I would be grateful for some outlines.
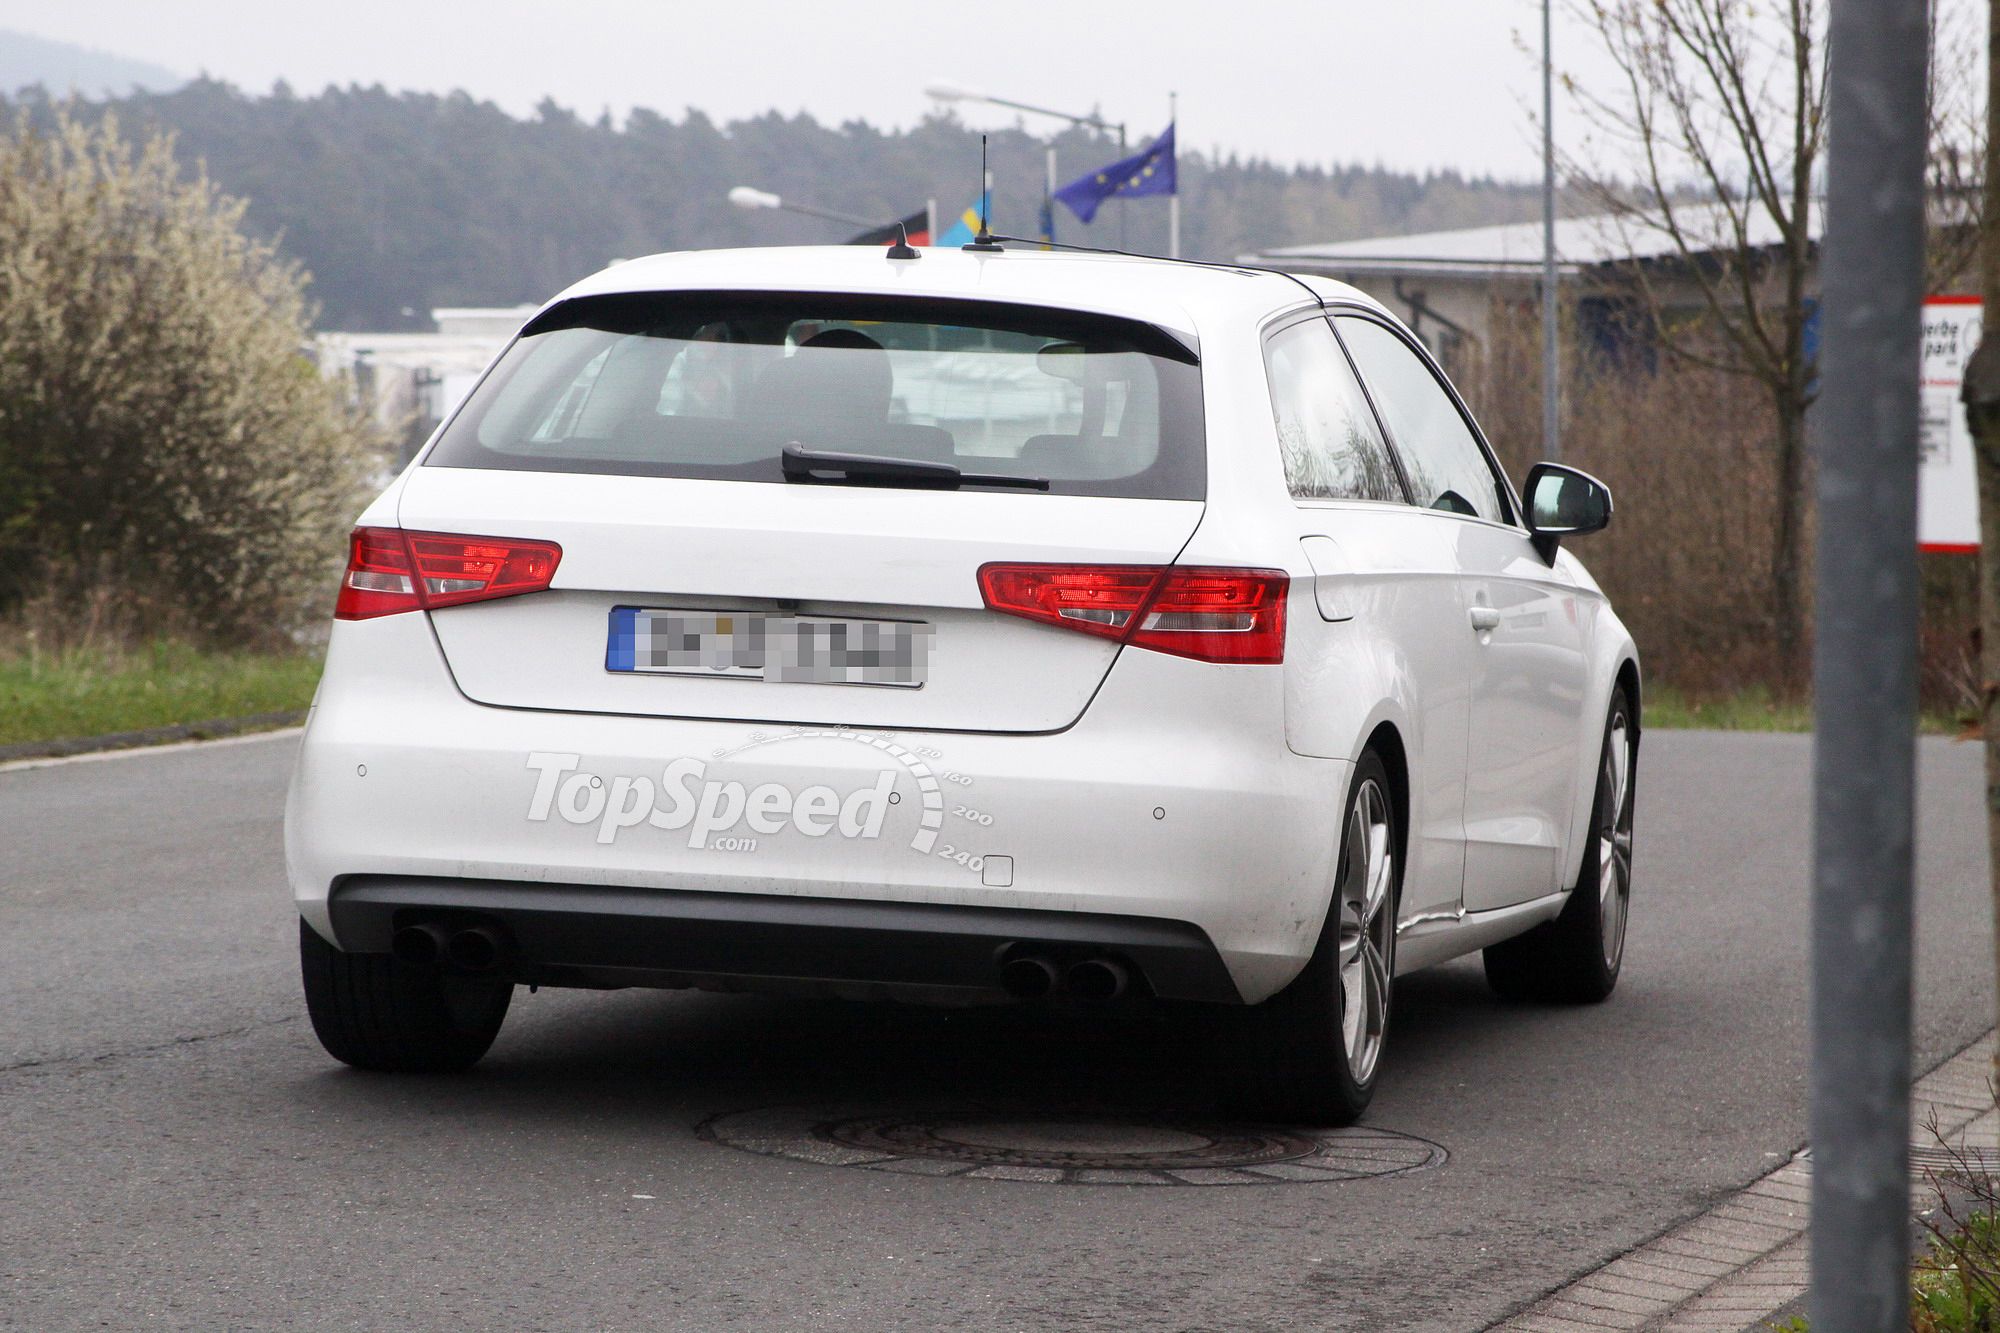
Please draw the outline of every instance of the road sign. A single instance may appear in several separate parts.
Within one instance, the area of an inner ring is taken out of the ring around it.
[[[1970,296],[1928,297],[1923,309],[1920,410],[1919,545],[1923,551],[1975,552],[1980,544],[1977,487],[1972,442],[1959,396],[1964,365],[1980,339],[1982,324],[1981,298]]]

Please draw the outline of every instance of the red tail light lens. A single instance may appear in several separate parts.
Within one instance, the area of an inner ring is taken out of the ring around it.
[[[1282,662],[1288,574],[1275,570],[1162,566],[988,564],[978,571],[982,594],[989,609],[1178,656],[1223,663],[1274,664]]]
[[[351,534],[350,557],[334,611],[337,619],[356,620],[421,609],[433,609],[548,589],[562,553],[559,546],[548,542],[362,527]]]

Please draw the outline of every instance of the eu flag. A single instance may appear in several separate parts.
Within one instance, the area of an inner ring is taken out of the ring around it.
[[[1084,223],[1090,223],[1103,202],[1114,196],[1170,195],[1177,193],[1177,182],[1174,126],[1170,124],[1160,137],[1141,152],[1078,178],[1056,191],[1054,195]]]

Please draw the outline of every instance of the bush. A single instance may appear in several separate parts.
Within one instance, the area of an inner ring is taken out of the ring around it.
[[[303,273],[239,230],[244,205],[218,194],[200,172],[184,179],[168,139],[156,135],[134,149],[111,116],[88,128],[59,110],[35,123],[23,112],[0,138],[0,615],[69,588],[116,589],[135,635],[163,626],[215,641],[273,642],[324,612],[344,531],[361,499],[363,479],[378,459],[367,429],[304,355],[309,315]]]

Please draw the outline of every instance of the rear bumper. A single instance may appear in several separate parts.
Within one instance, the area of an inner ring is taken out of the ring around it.
[[[1113,953],[1159,941],[1175,959],[1206,952],[1219,961],[1224,987],[1198,963],[1175,963],[1150,981],[1157,993],[1258,1002],[1288,982],[1309,956],[1326,908],[1348,763],[1298,756],[1284,745],[1282,667],[1221,667],[1143,652],[1124,652],[1084,716],[1066,731],[1039,735],[857,731],[840,728],[510,710],[471,703],[457,691],[422,615],[337,623],[294,777],[285,823],[288,872],[301,915],[343,948],[379,949],[381,897],[355,896],[363,883],[427,884],[426,893],[503,895],[465,907],[522,913],[534,938],[565,939],[559,962],[671,976],[692,973],[951,985],[1013,939],[1094,943]],[[566,914],[591,941],[585,949],[558,927]],[[939,950],[936,976],[924,981],[925,950]],[[353,927],[329,901],[356,903]]]
[[[696,985],[719,989],[783,987],[858,998],[908,996],[946,1001],[1006,998],[1000,968],[1012,957],[1041,956],[1056,966],[1109,957],[1130,968],[1153,994],[1171,999],[1234,1003],[1240,996],[1210,941],[1193,925],[1137,917],[985,907],[477,880],[355,876],[338,882],[329,897],[330,918],[338,947],[359,952],[388,952],[395,928],[416,922],[484,924],[496,928],[506,943],[506,970],[520,981],[554,985]]]

